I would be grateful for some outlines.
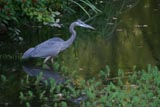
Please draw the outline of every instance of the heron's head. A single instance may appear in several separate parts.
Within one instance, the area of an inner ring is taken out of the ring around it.
[[[95,28],[87,24],[80,20],[77,20],[76,23],[76,25],[82,27],[86,28],[95,29]]]

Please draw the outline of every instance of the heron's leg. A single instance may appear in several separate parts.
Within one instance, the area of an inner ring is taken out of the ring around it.
[[[53,65],[54,61],[54,57],[51,57],[51,62]]]
[[[52,56],[48,56],[48,58],[47,56],[43,62],[44,63],[46,63],[51,57]]]

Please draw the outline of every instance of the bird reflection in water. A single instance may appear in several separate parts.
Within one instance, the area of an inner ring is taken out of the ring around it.
[[[59,72],[56,72],[50,69],[44,69],[39,67],[29,66],[23,66],[23,70],[30,76],[34,76],[36,77],[42,73],[42,77],[41,81],[44,82],[47,80],[48,81],[50,81],[50,79],[54,79],[55,83],[58,84],[63,84],[67,83],[67,82],[66,78],[62,76]],[[69,101],[75,104],[80,104],[80,102],[86,100],[87,98],[87,96],[83,95],[80,96],[76,98],[70,98]],[[75,86],[71,83],[69,83],[71,87],[73,87]],[[59,95],[62,95],[62,93],[59,93]]]
[[[42,73],[42,77],[41,81],[45,83],[46,79],[48,81],[50,81],[50,79],[53,79],[57,85],[59,84],[63,84],[67,83],[67,82],[66,78],[62,76],[59,72],[56,72],[51,69],[47,68],[49,69],[44,69],[40,67],[30,66],[23,66],[23,70],[30,76],[34,76],[36,77]],[[81,101],[87,100],[87,96],[86,95],[82,95],[76,98],[73,98],[75,97],[69,99],[69,101],[75,104],[80,104]],[[73,87],[75,86],[71,83],[68,84],[72,87]],[[62,93],[59,93],[59,95],[62,95]]]
[[[23,70],[30,76],[35,76],[35,77],[41,74],[42,72],[42,77],[41,81],[44,82],[47,80],[48,81],[50,80],[48,79],[53,79],[54,80],[56,84],[61,84],[65,83],[66,80],[65,77],[63,77],[60,73],[56,72],[51,69],[50,68],[46,69],[40,67],[30,66],[23,66]]]

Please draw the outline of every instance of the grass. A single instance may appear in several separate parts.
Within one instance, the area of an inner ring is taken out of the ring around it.
[[[19,93],[19,97],[21,101],[22,105],[23,103],[28,107],[32,106],[32,104],[37,103],[42,107],[47,107],[51,106],[58,107],[68,107],[72,106],[78,107],[76,106],[85,107],[136,107],[134,106],[141,107],[158,107],[160,104],[160,100],[159,102],[160,96],[160,73],[157,67],[155,66],[148,65],[148,68],[145,70],[136,70],[136,67],[134,67],[133,71],[129,73],[126,74],[123,70],[118,70],[117,77],[111,78],[110,77],[110,70],[108,66],[107,66],[105,70],[101,71],[99,75],[100,79],[96,79],[94,78],[86,80],[82,80],[77,83],[72,82],[72,85],[70,80],[67,81],[63,84],[56,84],[54,79],[50,78],[50,82],[48,84],[46,80],[46,82],[42,84],[40,80],[43,74],[41,74],[35,78],[34,79],[27,76],[23,79],[20,81],[23,81],[21,85],[22,88]],[[2,81],[6,82],[7,80],[5,76],[1,74],[1,77]]]

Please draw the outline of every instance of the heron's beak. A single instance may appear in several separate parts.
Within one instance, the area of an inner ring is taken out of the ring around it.
[[[94,30],[95,28],[89,25],[87,25],[86,28],[89,28]]]

